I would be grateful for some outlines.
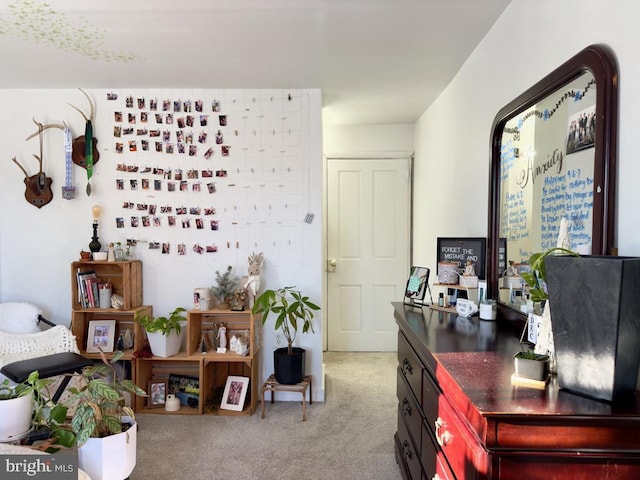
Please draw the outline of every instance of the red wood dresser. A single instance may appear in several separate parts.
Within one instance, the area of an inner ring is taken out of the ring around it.
[[[425,308],[420,310],[394,302],[394,316],[398,326],[398,373],[397,377],[398,425],[395,440],[396,457],[404,478],[416,480],[475,479],[515,479],[519,480],[582,479],[640,479],[640,393],[622,402],[611,403],[594,400],[561,390],[553,380],[544,391],[512,385],[513,356],[520,348],[517,331],[511,324],[470,319]]]

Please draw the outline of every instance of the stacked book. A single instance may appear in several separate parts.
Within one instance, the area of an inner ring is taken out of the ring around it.
[[[94,271],[86,271],[82,272],[78,269],[76,276],[77,276],[78,294],[78,300],[82,308],[100,308],[99,295],[99,288],[106,282],[103,282],[99,279]]]

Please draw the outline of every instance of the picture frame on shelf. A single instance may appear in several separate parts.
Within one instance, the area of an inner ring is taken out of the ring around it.
[[[233,376],[228,376],[226,383],[220,408],[228,410],[239,411],[243,410],[249,383],[249,377]]]
[[[148,381],[148,387],[147,392],[149,392],[149,395],[147,399],[147,408],[155,408],[165,406],[168,390],[168,380],[152,379]]]
[[[86,349],[87,353],[98,353],[101,351],[107,353],[112,353],[114,350],[114,342],[116,326],[116,320],[90,320],[88,326],[87,345]]]

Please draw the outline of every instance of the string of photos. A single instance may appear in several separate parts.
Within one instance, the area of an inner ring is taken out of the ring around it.
[[[115,221],[115,226],[130,242],[147,244],[149,250],[178,255],[214,253],[221,248],[241,248],[241,242],[252,241],[251,248],[287,248],[297,242],[295,225],[299,222],[298,205],[305,189],[304,167],[301,150],[302,136],[300,98],[281,91],[275,92],[269,97],[244,95],[231,96],[223,91],[211,91],[199,98],[181,93],[180,97],[148,98],[143,95],[108,93],[107,99],[112,107],[113,147],[116,156],[114,187],[122,200]],[[273,238],[252,234],[253,229],[275,224],[284,226],[292,238],[282,238],[282,230]],[[208,94],[215,98],[204,98]]]

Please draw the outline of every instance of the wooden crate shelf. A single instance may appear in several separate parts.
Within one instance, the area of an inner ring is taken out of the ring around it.
[[[112,286],[112,294],[118,294],[122,296],[124,301],[123,310],[129,310],[137,307],[143,304],[142,289],[142,263],[139,259],[130,261],[107,262],[103,261],[76,261],[71,263],[71,278],[72,310],[83,309],[78,294],[77,272],[81,273],[93,271],[102,282],[109,282]]]

